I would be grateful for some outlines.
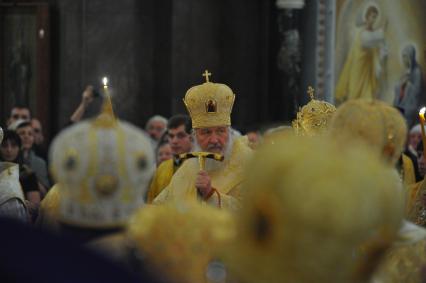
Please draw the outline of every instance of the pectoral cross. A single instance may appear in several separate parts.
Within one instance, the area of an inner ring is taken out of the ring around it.
[[[309,86],[307,92],[309,95],[312,101],[313,99],[314,101],[314,92],[315,92],[314,88],[311,87],[313,86]]]
[[[202,75],[204,78],[205,76],[206,82],[209,82],[209,76],[213,75],[207,71],[209,70],[205,70],[205,71]]]

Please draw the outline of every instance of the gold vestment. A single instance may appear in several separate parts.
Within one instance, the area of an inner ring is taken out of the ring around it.
[[[161,163],[156,170],[156,171],[151,182],[147,197],[147,203],[149,204],[153,202],[153,201],[162,191],[170,182],[174,174],[178,168],[179,167],[175,166],[174,159],[170,159]]]
[[[241,196],[240,187],[243,180],[243,167],[251,156],[252,151],[248,145],[247,137],[241,137],[234,140],[233,147],[229,158],[225,160],[223,166],[219,169],[208,173],[211,178],[211,186],[218,191],[218,194],[213,194],[207,201],[209,204],[220,207],[234,209],[239,208]],[[174,175],[170,183],[153,201],[154,204],[159,204],[173,200],[186,199],[193,200],[197,200],[197,190],[195,187],[195,181],[199,166],[198,161],[194,159],[190,159],[185,162]],[[220,200],[218,195],[220,195]]]

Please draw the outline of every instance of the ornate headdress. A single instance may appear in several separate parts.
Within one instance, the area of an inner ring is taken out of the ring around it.
[[[335,113],[330,124],[330,133],[333,137],[346,139],[345,143],[351,141],[361,141],[366,143],[373,147],[377,153],[381,155],[391,163],[392,165],[396,163],[403,150],[407,133],[407,128],[405,120],[398,110],[383,102],[378,100],[370,100],[361,99],[357,100],[350,100],[342,104]]]
[[[192,128],[202,128],[220,126],[231,126],[231,117],[230,117],[235,98],[235,96],[231,89],[226,84],[213,83],[209,81],[209,76],[212,74],[207,71],[202,75],[206,77],[206,82],[202,84],[191,87],[187,92],[183,100],[192,120]]]
[[[113,114],[111,102],[109,96],[105,96],[102,113],[95,119],[79,123],[65,130],[57,136],[52,145],[50,156],[51,170],[61,189],[59,220],[70,225],[94,228],[112,228],[124,225],[136,208],[140,207],[143,202],[142,197],[155,167],[154,162],[153,150],[149,140],[140,130],[128,123],[116,120]]]
[[[186,282],[190,283],[207,282],[206,277],[209,277],[209,266],[217,257],[218,250],[224,245],[229,243],[233,238],[235,232],[233,219],[229,212],[194,202],[168,203],[161,206],[147,206],[139,210],[131,219],[129,223],[128,236],[140,255],[145,259],[143,263],[157,274],[162,274],[168,282]],[[225,282],[215,280],[213,282]]]
[[[305,137],[287,136],[258,150],[248,169],[245,188],[246,194],[242,207],[236,218],[237,232],[235,244],[226,251],[226,264],[245,282],[267,283],[282,282],[351,282],[351,278],[369,276],[368,270],[356,267],[371,267],[369,259],[377,259],[391,244],[400,226],[403,214],[402,192],[393,171],[371,153],[369,147],[358,145],[348,149],[340,149],[332,139],[318,138],[314,140]],[[360,246],[367,247],[364,258],[360,252]]]
[[[336,110],[335,106],[327,102],[314,99],[314,89],[309,86],[308,91],[311,101],[301,108],[297,114],[296,119],[292,123],[292,125],[295,130],[297,135],[307,136],[311,136],[322,135],[328,127],[329,122],[333,114]]]

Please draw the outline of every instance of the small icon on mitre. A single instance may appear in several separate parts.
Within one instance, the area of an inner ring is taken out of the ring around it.
[[[211,99],[206,102],[206,112],[209,113],[216,113],[217,111],[217,105],[216,101],[215,101]]]

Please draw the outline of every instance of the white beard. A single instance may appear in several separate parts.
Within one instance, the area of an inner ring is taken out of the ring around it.
[[[218,161],[213,159],[207,158],[206,157],[205,164],[205,171],[209,172],[216,171],[223,168],[226,161],[230,158],[233,146],[234,139],[233,135],[230,134],[228,140],[225,145],[223,154],[224,156],[224,160],[222,161]],[[194,137],[194,144],[193,148],[194,152],[196,152],[203,151],[200,146],[195,136]]]

